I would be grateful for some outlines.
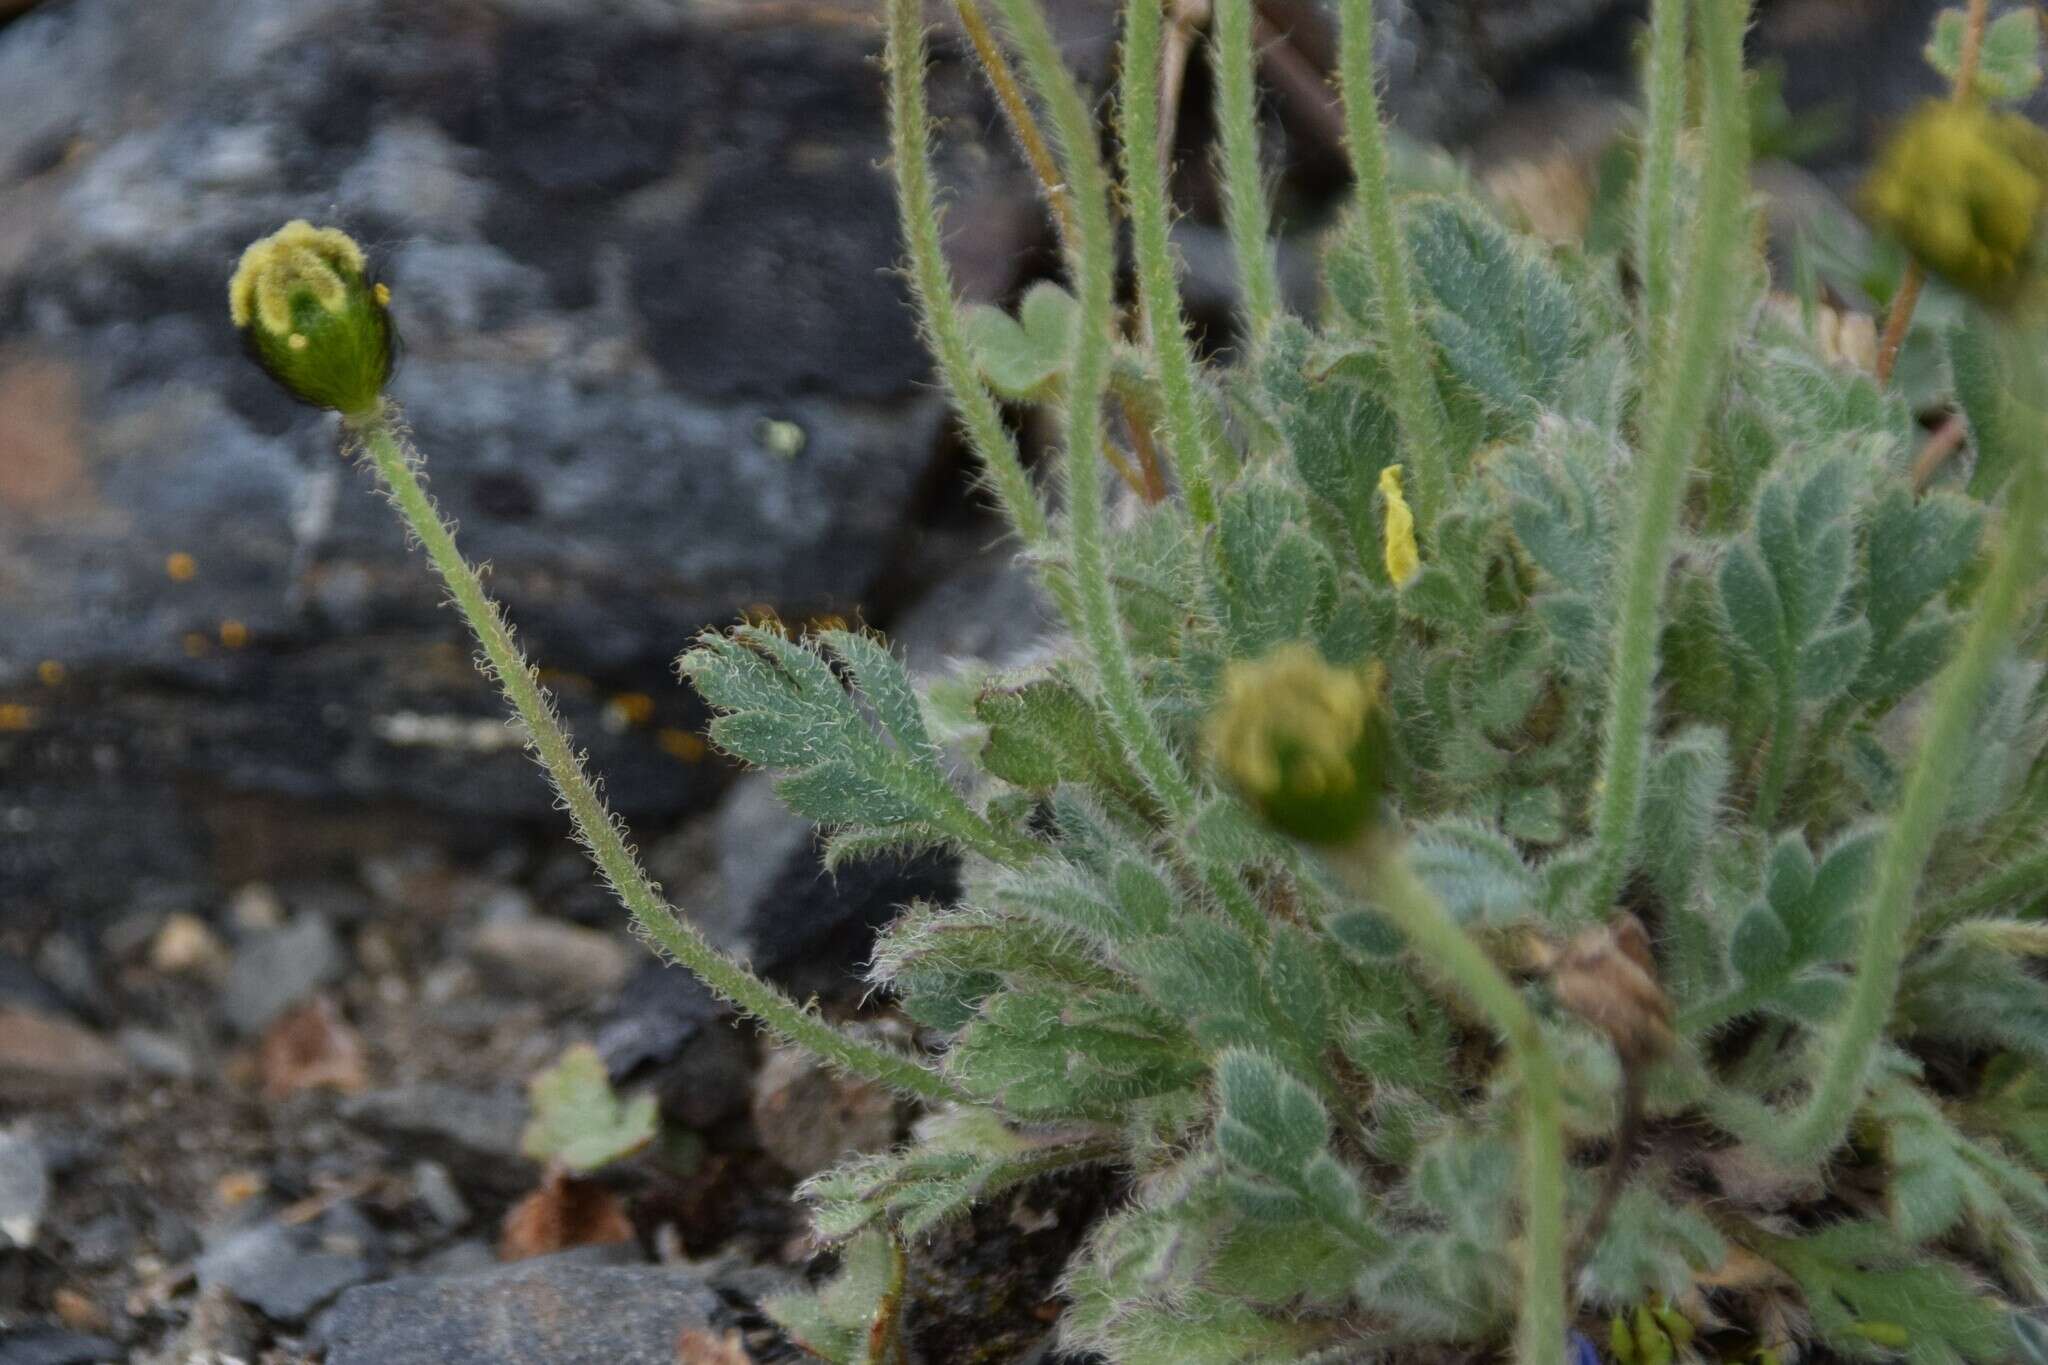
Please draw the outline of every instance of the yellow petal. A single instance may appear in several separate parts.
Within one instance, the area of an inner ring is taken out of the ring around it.
[[[1384,555],[1388,576],[1397,588],[1405,588],[1419,575],[1421,564],[1415,533],[1415,519],[1403,493],[1400,464],[1383,467],[1377,486],[1386,503],[1384,530]]]

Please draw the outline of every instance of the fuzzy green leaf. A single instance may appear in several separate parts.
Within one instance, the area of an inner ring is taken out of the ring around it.
[[[1015,401],[1042,400],[1056,395],[1067,365],[1078,303],[1067,291],[1053,283],[1040,281],[1027,291],[1014,318],[998,307],[977,304],[962,311],[963,330],[983,377],[1000,396]]]
[[[1453,917],[1468,925],[1508,923],[1532,914],[1542,895],[1541,883],[1508,839],[1472,822],[1449,820],[1428,825],[1414,833],[1409,855],[1416,872],[1440,898]]]
[[[1985,1299],[1962,1273],[1942,1262],[1923,1260],[1888,1227],[1878,1222],[1842,1223],[1797,1241],[1773,1239],[1759,1249],[1794,1277],[1802,1291],[1821,1340],[1851,1359],[1881,1359],[1896,1345],[1909,1365],[1956,1365],[1964,1361],[1988,1364],[2005,1359],[2011,1340],[2004,1313]]]
[[[885,1234],[873,1231],[854,1238],[840,1252],[840,1269],[821,1289],[799,1291],[768,1297],[762,1303],[762,1311],[808,1353],[836,1365],[868,1365],[870,1328],[892,1292],[900,1289],[900,1253]]]
[[[1520,414],[1551,401],[1579,344],[1580,319],[1575,299],[1554,269],[1531,249],[1506,232],[1474,202],[1460,198],[1423,197],[1405,205],[1404,226],[1417,276],[1435,306],[1423,318],[1451,373],[1498,411]]]
[[[2031,7],[2021,6],[2008,11],[1987,25],[1983,34],[1973,92],[1991,101],[2008,102],[2023,100],[2042,83],[2039,17]],[[1964,11],[1946,8],[1937,17],[1932,39],[1924,49],[1925,58],[1943,77],[1952,82],[1959,76],[1966,21]]]
[[[1352,538],[1352,561],[1377,580],[1384,581],[1373,501],[1381,468],[1396,460],[1396,427],[1390,411],[1370,389],[1353,379],[1318,364],[1311,354],[1309,333],[1297,324],[1284,320],[1272,333],[1260,371],[1262,400],[1284,437],[1296,472],[1307,490],[1333,507]]]
[[[594,1047],[584,1044],[569,1048],[554,1066],[536,1075],[528,1085],[532,1114],[521,1138],[521,1152],[537,1161],[556,1163],[575,1174],[586,1174],[639,1151],[654,1139],[658,1125],[656,1098],[646,1094],[624,1102],[613,1092],[605,1065]]]

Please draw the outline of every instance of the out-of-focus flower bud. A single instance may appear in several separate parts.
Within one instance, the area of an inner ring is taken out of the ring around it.
[[[1871,218],[1898,237],[1927,269],[1993,307],[2017,307],[2038,296],[2039,238],[2048,201],[2048,134],[2020,115],[1993,111],[1975,103],[1942,101],[1926,104],[1904,121],[1886,145],[1862,192],[1862,205]]]
[[[1387,784],[1391,736],[1384,704],[1385,671],[1376,663],[1362,669],[1331,666],[1310,645],[1299,643],[1283,646],[1257,661],[1232,663],[1224,675],[1222,700],[1209,725],[1209,745],[1218,767],[1251,806],[1276,830],[1309,843],[1342,844],[1362,832],[1375,818]]]
[[[357,418],[376,411],[393,366],[395,340],[388,314],[389,289],[370,279],[361,247],[344,232],[295,220],[246,248],[229,284],[230,315],[253,359],[295,398]]]

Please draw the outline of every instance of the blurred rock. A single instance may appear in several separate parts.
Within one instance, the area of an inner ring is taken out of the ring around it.
[[[885,1088],[845,1077],[794,1052],[781,1048],[770,1054],[755,1081],[750,1111],[762,1147],[796,1177],[806,1179],[853,1153],[885,1151],[895,1140],[897,1125],[896,1102]]]
[[[32,1137],[19,1130],[0,1130],[0,1246],[25,1249],[35,1245],[50,1193],[50,1180],[45,1156]]]
[[[154,970],[168,974],[192,973],[205,977],[216,977],[230,964],[228,950],[207,924],[195,915],[179,912],[168,917],[150,943],[149,964]]]
[[[1056,617],[1031,568],[1015,560],[1006,537],[999,538],[995,548],[977,555],[960,570],[936,578],[934,586],[895,618],[888,633],[892,647],[916,676],[943,676],[961,661],[974,660],[994,668],[1013,667],[1029,657],[1053,630]],[[990,527],[984,538],[998,538],[1000,533]]]
[[[118,1344],[102,1337],[80,1333],[57,1327],[37,1326],[11,1330],[0,1336],[0,1365],[95,1365],[99,1362],[114,1362],[123,1360],[125,1353]]]
[[[686,1267],[594,1266],[571,1255],[534,1259],[480,1274],[437,1277],[413,1276],[348,1291],[326,1321],[327,1365],[674,1365],[675,1342],[684,1329],[709,1326],[722,1311],[718,1296]]]
[[[12,111],[0,134],[0,467],[0,696],[27,724],[0,736],[10,786],[0,814],[0,882],[74,907],[115,904],[141,880],[189,883],[265,848],[223,816],[232,793],[303,804],[385,802],[554,825],[551,795],[513,743],[452,612],[363,477],[336,456],[332,420],[292,406],[241,358],[223,309],[223,281],[243,243],[292,216],[337,216],[376,247],[408,344],[397,382],[443,501],[557,685],[620,810],[643,821],[699,807],[721,780],[686,740],[703,717],[666,665],[692,631],[763,603],[791,616],[862,609],[920,504],[946,421],[900,283],[873,25],[646,3],[588,12],[527,0],[423,8],[398,0],[311,0],[280,10],[256,0],[80,0],[27,15],[0,32],[0,79]],[[1033,244],[1037,214],[974,75],[950,58],[936,70],[935,106],[950,123],[945,168],[957,215],[976,224],[974,286],[992,296],[1012,288]],[[652,714],[614,733],[596,723],[618,692],[652,696]]]
[[[381,1271],[381,1255],[367,1222],[347,1203],[334,1206],[309,1223],[294,1225],[274,1220],[221,1235],[195,1262],[194,1269],[202,1289],[218,1287],[277,1323],[301,1323],[341,1291],[374,1278]]]
[[[320,915],[304,914],[288,927],[255,935],[237,949],[219,1000],[220,1013],[243,1035],[254,1035],[320,987],[338,979],[347,968],[346,951],[330,926]]]
[[[123,1054],[136,1069],[146,1075],[168,1081],[189,1081],[196,1075],[197,1067],[193,1052],[184,1042],[168,1033],[133,1025],[121,1027],[115,1040]]]
[[[688,1129],[710,1128],[743,1107],[755,1064],[751,1030],[735,1026],[731,1010],[716,1000],[699,980],[680,968],[650,960],[634,971],[599,1025],[594,1042],[615,1085],[651,1086],[666,1117]]]
[[[502,1194],[521,1192],[532,1183],[532,1164],[520,1151],[520,1136],[528,1116],[525,1098],[511,1090],[473,1090],[440,1083],[422,1083],[369,1092],[342,1102],[341,1113],[348,1122],[395,1145],[404,1155],[441,1162],[463,1187]]]
[[[254,1359],[263,1338],[256,1320],[224,1286],[216,1285],[202,1289],[193,1301],[187,1322],[154,1354],[143,1358],[142,1365],[222,1365],[230,1359]]]
[[[755,968],[794,993],[843,998],[859,993],[859,970],[871,951],[874,931],[911,899],[947,900],[958,895],[957,863],[946,853],[854,859],[828,875],[823,868],[818,837],[808,822],[790,812],[774,793],[774,776],[751,772],[737,781],[713,822],[711,858],[716,872],[711,878],[695,877],[704,894],[686,901],[686,910],[715,943],[749,959]],[[656,874],[676,886],[691,881],[691,869],[678,863],[700,855],[694,843],[661,850],[654,858]]]
[[[98,1035],[58,1015],[16,1006],[0,1006],[0,1102],[31,1103],[74,1098],[117,1081],[127,1074],[126,1064],[118,1051]]]
[[[470,1220],[471,1212],[446,1167],[438,1162],[423,1160],[415,1163],[412,1173],[413,1195],[441,1228],[452,1231],[461,1229]]]
[[[590,1003],[604,998],[625,979],[632,966],[634,951],[612,934],[537,917],[500,919],[483,924],[470,938],[470,952],[486,976],[496,980],[515,993],[540,995],[567,1003]]]

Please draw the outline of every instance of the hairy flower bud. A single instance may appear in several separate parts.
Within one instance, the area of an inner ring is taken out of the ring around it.
[[[393,364],[395,340],[388,314],[389,289],[371,280],[361,247],[344,232],[295,220],[246,248],[229,284],[230,315],[253,359],[296,399],[355,417],[375,411]]]
[[[1988,304],[2000,307],[2021,304],[2038,259],[2044,207],[2048,207],[2048,135],[2021,115],[1992,111],[1974,103],[1941,101],[1924,105],[1901,125],[1884,149],[1861,195],[1868,216],[1896,235],[1925,267]]]
[[[1387,782],[1390,734],[1384,707],[1384,670],[1376,663],[1361,669],[1332,667],[1307,643],[1284,645],[1258,661],[1232,663],[1224,675],[1222,703],[1209,722],[1209,745],[1220,770],[1266,821],[1282,833],[1313,843],[1336,844],[1348,841],[1372,821]]]

